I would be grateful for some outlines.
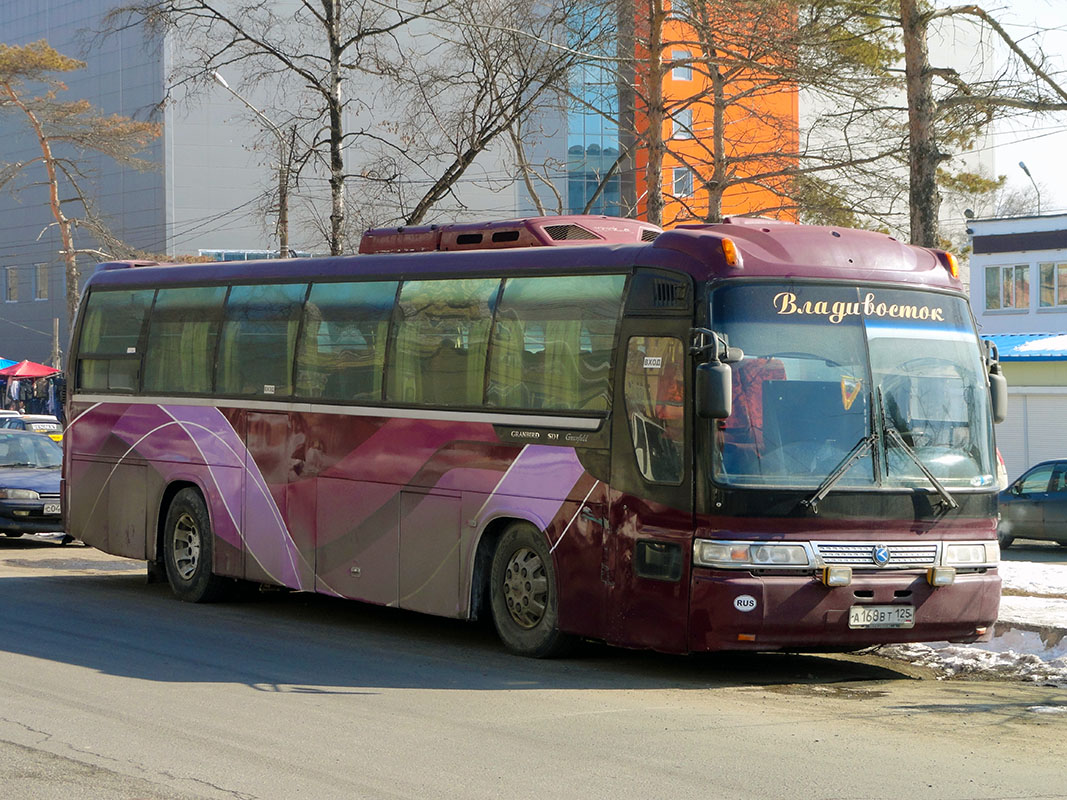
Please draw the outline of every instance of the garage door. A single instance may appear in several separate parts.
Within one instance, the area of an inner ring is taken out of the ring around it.
[[[996,427],[997,444],[1006,463],[1009,479],[1013,480],[1030,466],[1041,461],[1056,458],[1067,458],[1067,394],[1019,393],[1011,392],[1009,398],[1009,418]]]

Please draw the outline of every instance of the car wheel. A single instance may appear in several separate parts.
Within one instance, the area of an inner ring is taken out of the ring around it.
[[[164,558],[166,575],[173,591],[179,599],[189,602],[214,602],[223,599],[231,582],[212,573],[213,557],[213,536],[206,507],[198,489],[186,488],[177,493],[171,503],[166,517],[164,533]]]
[[[1011,547],[1014,541],[1014,537],[998,530],[997,536],[999,544],[1001,550],[1005,550]]]
[[[558,591],[552,557],[543,535],[529,523],[515,522],[505,530],[495,548],[490,575],[490,600],[495,627],[505,646],[516,654],[538,658],[562,655],[573,642],[573,638],[558,629]]]

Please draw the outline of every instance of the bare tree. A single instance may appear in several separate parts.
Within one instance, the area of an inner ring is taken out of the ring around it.
[[[366,171],[395,174],[404,177],[389,187],[404,224],[416,224],[453,193],[459,181],[467,176],[476,159],[491,148],[511,144],[517,160],[522,159],[527,166],[516,170],[529,178],[531,166],[525,158],[523,144],[517,136],[545,106],[556,108],[561,105],[561,89],[602,25],[585,8],[578,11],[566,0],[532,4],[479,1],[454,8],[448,20],[434,18],[435,30],[418,52],[412,52],[393,84],[394,97],[407,99],[404,111],[387,129],[392,135],[379,146],[378,161],[371,163]],[[497,183],[510,187],[516,175],[510,170],[496,177]],[[531,197],[537,194],[530,184]]]
[[[143,22],[149,29],[171,36],[182,56],[172,77],[171,90],[187,85],[205,85],[217,70],[239,64],[247,88],[269,83],[279,99],[276,110],[285,117],[279,128],[297,128],[302,149],[294,155],[294,177],[310,163],[326,166],[330,191],[330,213],[323,232],[332,254],[345,250],[345,182],[351,175],[346,172],[345,150],[357,140],[374,136],[373,131],[346,129],[346,118],[365,110],[359,96],[343,92],[343,83],[354,75],[379,75],[395,73],[403,56],[395,39],[397,32],[415,20],[440,9],[448,0],[414,0],[406,5],[338,0],[299,0],[291,4],[214,0],[144,0],[117,8],[107,18],[104,26],[112,30]]]
[[[890,70],[895,59],[894,34],[880,17],[882,0],[784,0],[776,4],[757,0],[704,0],[698,3],[674,1],[668,9],[661,0],[649,0],[636,6],[636,25],[628,32],[622,7],[635,8],[628,0],[619,0],[619,38],[632,37],[620,60],[619,136],[645,152],[646,211],[649,220],[669,224],[687,219],[720,220],[725,197],[747,195],[745,203],[751,213],[798,213],[794,193],[802,176],[807,200],[820,174],[829,182],[851,173],[862,187],[881,182],[886,162],[898,156],[902,137],[885,122],[892,112],[876,99],[898,82]],[[664,163],[689,169],[698,190],[690,197],[663,189]],[[802,91],[809,105],[826,110],[803,135],[798,127],[797,98]],[[692,72],[691,92],[664,94],[662,88],[674,69]],[[876,211],[879,195],[870,192],[869,203],[858,202],[856,211]],[[662,219],[667,199],[674,201],[672,219]],[[838,195],[823,192],[823,201]]]
[[[1022,111],[1047,113],[1067,110],[1067,93],[1058,76],[1052,73],[1041,54],[1028,53],[993,16],[981,7],[973,4],[936,8],[923,0],[900,0],[899,15],[905,53],[909,127],[911,242],[926,246],[938,246],[940,239],[937,226],[941,197],[937,180],[938,170],[950,155],[945,147],[982,129],[996,118]],[[1009,52],[1010,58],[1006,67],[989,78],[970,79],[952,68],[931,66],[927,43],[928,31],[933,22],[946,18],[969,19],[975,21]]]
[[[273,87],[281,101],[270,108],[280,128],[299,130],[293,177],[328,164],[331,213],[321,224],[332,253],[341,252],[356,225],[391,222],[416,223],[450,197],[481,154],[508,141],[510,131],[525,124],[541,104],[556,102],[556,94],[590,35],[585,12],[562,0],[534,4],[448,0],[296,0],[284,5],[236,0],[140,0],[111,13],[108,28],[142,22],[174,38],[182,55],[173,78],[173,88],[203,85],[218,68],[239,67],[245,89]],[[356,209],[350,209],[345,186],[359,184]]]
[[[58,230],[65,269],[68,320],[73,320],[80,297],[80,277],[77,256],[81,251],[75,248],[73,230],[79,222],[100,237],[110,236],[98,215],[94,214],[83,157],[87,150],[101,153],[121,163],[145,170],[152,165],[135,156],[162,132],[159,124],[134,120],[119,115],[101,116],[84,100],[62,101],[58,95],[67,88],[57,75],[85,68],[85,63],[61,54],[43,41],[23,46],[0,45],[0,111],[20,114],[38,143],[42,155],[24,162],[0,166],[0,187],[39,165],[45,173],[51,212]],[[69,214],[63,205],[70,194],[81,207],[81,214]]]

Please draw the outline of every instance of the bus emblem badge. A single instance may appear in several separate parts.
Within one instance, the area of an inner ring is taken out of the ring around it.
[[[872,559],[877,566],[885,566],[890,560],[890,550],[884,545],[875,545],[872,550]]]

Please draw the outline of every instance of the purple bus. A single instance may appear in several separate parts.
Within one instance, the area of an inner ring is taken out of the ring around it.
[[[186,265],[104,263],[89,280],[72,339],[63,496],[70,534],[109,553],[146,560],[186,602],[219,601],[242,583],[280,586],[461,619],[491,618],[506,648],[531,657],[557,654],[578,637],[669,652],[724,650],[849,650],[882,643],[990,638],[999,603],[994,422],[1003,418],[1007,393],[994,350],[982,348],[952,257],[871,232],[742,218],[662,232],[646,223],[601,217],[561,217],[367,232],[358,256]]]

